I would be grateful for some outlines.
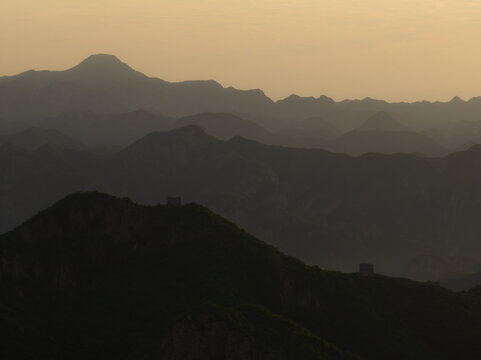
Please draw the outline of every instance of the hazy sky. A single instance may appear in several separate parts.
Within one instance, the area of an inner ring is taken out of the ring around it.
[[[446,100],[456,95],[466,98],[481,95],[481,0],[472,0],[207,0],[0,0],[0,75],[14,74],[29,69],[67,69],[92,53],[112,53],[136,69],[150,75],[172,81],[192,79],[216,79],[224,85],[243,89],[260,88],[275,99],[294,93],[305,96],[325,94],[336,99],[373,97],[391,100]]]

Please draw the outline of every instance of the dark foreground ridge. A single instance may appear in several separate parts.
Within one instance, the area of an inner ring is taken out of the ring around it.
[[[480,359],[481,296],[455,293],[435,285],[385,277],[367,277],[323,271],[286,256],[203,207],[193,204],[181,206],[140,206],[127,199],[121,199],[98,193],[77,193],[66,198],[0,238],[0,358],[5,359],[356,359]]]

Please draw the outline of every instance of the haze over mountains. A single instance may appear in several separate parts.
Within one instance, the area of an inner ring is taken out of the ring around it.
[[[363,100],[348,100],[336,102],[325,96],[304,98],[293,95],[285,99],[274,102],[258,90],[243,91],[232,88],[225,88],[214,81],[189,81],[178,83],[171,83],[158,79],[148,77],[132,69],[113,55],[92,55],[77,66],[65,71],[28,71],[19,75],[0,78],[0,117],[9,120],[34,121],[40,118],[56,115],[66,111],[86,109],[102,113],[118,113],[153,108],[168,116],[177,117],[204,112],[216,112],[247,113],[274,117],[279,119],[298,120],[321,116],[328,121],[336,123],[340,129],[344,131],[352,129],[377,112],[384,111],[394,116],[416,130],[429,128],[436,125],[464,120],[480,121],[481,107],[481,98],[476,98],[466,101],[456,98],[446,103],[437,102],[393,103],[367,98]]]
[[[481,102],[477,97],[467,102],[457,99],[447,103],[391,103],[369,99],[336,102],[326,96],[305,98],[293,95],[285,99],[274,102],[258,90],[243,91],[224,87],[214,81],[191,81],[172,83],[149,77],[134,70],[113,55],[92,55],[77,66],[65,71],[30,71],[14,76],[0,78],[0,128],[0,132],[16,132],[31,126],[54,128],[81,142],[98,146],[124,146],[151,131],[164,131],[186,124],[197,124],[209,133],[222,139],[238,135],[265,143],[295,147],[315,147],[356,155],[369,152],[390,153],[400,152],[436,156],[463,149],[481,140],[477,132],[451,130],[469,123],[481,128]],[[360,134],[357,130],[370,130],[369,134]],[[101,117],[104,121],[96,121],[94,117]],[[174,119],[188,117],[173,123]],[[195,115],[195,119],[186,120]]]
[[[0,343],[1,360],[481,360],[481,71],[481,49],[475,46],[480,35],[481,1],[392,1],[268,0],[245,1],[193,0],[18,1],[0,1]]]
[[[479,358],[481,322],[481,144],[481,101],[454,99],[448,103],[391,103],[370,99],[335,102],[327,96],[304,98],[295,95],[273,102],[260,90],[241,91],[210,81],[169,82],[150,78],[109,55],[94,55],[67,71],[30,71],[0,80],[0,358],[171,360],[234,359],[314,359],[318,360],[393,359],[474,360]],[[359,263],[377,270],[357,272]],[[180,197],[175,203],[161,205],[171,196]]]
[[[167,115],[177,117],[207,111],[223,111],[236,112],[258,107],[262,108],[271,101],[260,90],[242,91],[231,88],[224,88],[214,81],[188,81],[180,83],[171,83],[158,79],[150,78],[132,69],[114,56],[108,55],[93,55],[76,66],[66,71],[29,71],[16,76],[0,79],[0,116],[10,120],[31,122],[44,117],[53,116],[66,111],[86,109],[101,113],[117,113],[133,111],[140,109],[154,108]]]
[[[394,154],[399,153],[416,154],[424,156],[437,156],[449,153],[449,151],[428,137],[424,135],[409,131],[395,131],[373,130],[354,130],[346,133],[334,140],[321,145],[322,148],[335,152],[349,154],[355,156],[370,153]]]
[[[37,124],[45,128],[54,129],[67,135],[78,139],[84,143],[93,146],[125,146],[153,131],[165,131],[173,128],[173,119],[143,110],[139,110],[127,113],[116,115],[98,115],[89,110],[83,111],[73,111],[60,114],[56,116],[44,119]]]
[[[314,147],[356,155],[369,152],[390,153],[401,152],[432,156],[437,156],[469,147],[481,140],[480,131],[463,131],[464,124],[469,123],[481,128],[481,101],[476,98],[466,102],[457,98],[447,103],[391,103],[369,99],[336,102],[326,96],[306,98],[293,95],[285,99],[274,102],[258,90],[243,91],[224,87],[214,81],[191,81],[172,83],[149,77],[134,70],[113,55],[92,55],[77,66],[65,71],[30,71],[14,76],[0,78],[0,128],[0,132],[16,132],[32,126],[53,128],[84,143],[100,146],[124,146],[151,131],[164,131],[186,124],[195,124],[221,139],[238,135],[265,143],[295,147]],[[175,119],[194,115],[198,118],[189,120],[183,119],[172,125]],[[371,130],[370,134],[359,134],[358,130]],[[95,121],[93,117],[102,117],[104,122]]]
[[[478,213],[476,188],[478,147],[470,147],[481,139],[481,106],[476,98],[466,102],[458,98],[448,103],[390,103],[371,99],[336,102],[327,97],[303,98],[294,95],[274,103],[259,90],[243,91],[223,87],[214,81],[192,81],[173,83],[147,77],[110,55],[94,55],[67,71],[30,71],[0,80],[0,148],[1,177],[0,231],[11,229],[36,212],[74,191],[97,190],[129,197],[142,203],[154,203],[173,194],[207,205],[263,239],[304,260],[327,268],[349,270],[363,259],[375,262],[387,273],[422,279],[439,279],[467,274],[481,269],[475,240],[480,232],[474,219]],[[368,153],[395,154],[390,156],[371,154],[355,158],[329,153],[320,149],[357,156]],[[447,156],[461,148],[463,152]]]
[[[19,125],[3,129],[4,134],[17,136],[22,133],[34,132],[36,128],[51,129],[63,134],[67,137],[74,138],[90,147],[120,148],[128,145],[139,138],[153,131],[165,131],[188,125],[197,125],[218,139],[228,139],[237,136],[258,141],[267,144],[306,148],[321,148],[336,152],[358,155],[369,152],[386,153],[410,153],[427,156],[434,156],[446,154],[449,150],[439,145],[427,136],[410,131],[354,130],[343,134],[332,126],[320,119],[310,119],[273,131],[269,131],[252,121],[243,119],[236,115],[225,113],[202,113],[177,119],[170,118],[144,110],[131,112],[117,115],[98,115],[90,111],[72,111],[39,121],[33,128]],[[31,147],[36,143],[32,138],[33,143]]]
[[[75,151],[49,145],[33,151],[10,145],[0,147],[0,231],[9,230],[37,212],[72,192],[83,190],[99,190],[121,196],[128,196],[143,204],[162,202],[168,196],[179,194],[187,201],[194,201],[208,206],[268,242],[288,253],[324,268],[351,271],[362,261],[373,261],[383,273],[421,279],[442,279],[481,270],[478,219],[481,215],[480,196],[477,185],[481,179],[478,164],[481,154],[480,146],[442,158],[428,158],[410,155],[367,155],[356,158],[314,149],[295,149],[265,145],[238,137],[225,141],[216,140],[194,125],[164,133],[154,132],[116,153],[100,155],[87,151]]]

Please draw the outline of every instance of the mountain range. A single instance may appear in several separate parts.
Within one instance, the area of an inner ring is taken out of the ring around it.
[[[41,118],[53,116],[63,112],[78,110],[89,110],[99,113],[119,113],[154,108],[170,116],[176,117],[209,111],[241,112],[245,109],[264,105],[272,102],[260,90],[242,91],[231,88],[224,88],[215,81],[189,81],[178,83],[171,83],[158,79],[148,77],[134,70],[114,56],[101,54],[89,57],[76,66],[66,71],[28,71],[13,77],[0,78],[0,116],[10,121],[32,122]]]
[[[478,147],[473,145],[480,141],[481,127],[476,119],[478,99],[463,101],[457,97],[448,103],[391,104],[373,99],[337,102],[327,97],[303,98],[296,95],[274,102],[258,90],[244,91],[224,87],[213,81],[191,81],[176,83],[150,78],[110,55],[93,55],[73,68],[63,71],[31,71],[0,79],[0,231],[7,231],[38,211],[73,191],[96,190],[129,197],[142,203],[152,203],[174,193],[208,206],[269,242],[307,262],[333,269],[350,270],[354,264],[365,259],[376,263],[385,273],[434,280],[461,276],[481,270],[475,238],[480,234],[474,219],[478,212],[476,188]],[[351,155],[358,158],[329,153],[323,150]]]
[[[226,112],[236,114],[250,114],[253,118],[286,120],[290,122],[315,117],[321,117],[343,132],[351,130],[359,126],[368,118],[381,111],[391,114],[407,126],[417,131],[426,131],[439,126],[460,121],[481,121],[481,98],[474,98],[468,101],[464,101],[456,97],[452,101],[444,103],[440,102],[393,103],[367,98],[363,100],[346,100],[337,102],[323,95],[317,98],[292,95],[285,99],[274,101],[269,98],[260,90],[238,90],[231,87],[225,88],[213,80],[172,83],[147,76],[133,69],[112,55],[99,54],[90,56],[75,67],[64,71],[28,71],[15,76],[5,76],[0,78],[0,117],[7,121],[21,121],[30,123],[39,119],[58,115],[59,113],[78,110],[89,110],[102,114],[109,113],[116,114],[144,109],[155,109],[170,117],[179,117],[207,112]]]
[[[326,271],[308,266],[264,243],[207,209],[195,204],[180,206],[140,206],[127,199],[120,199],[97,193],[81,193],[71,195],[38,214],[14,230],[0,237],[0,337],[2,341],[0,356],[6,359],[46,358],[51,359],[185,359],[311,359],[332,360],[379,359],[476,360],[481,350],[478,335],[481,330],[481,298],[475,289],[469,293],[456,293],[430,283],[421,283],[377,275],[363,276]]]
[[[450,150],[438,144],[426,135],[405,129],[395,120],[388,116],[376,114],[357,129],[344,133],[320,118],[312,118],[270,131],[255,122],[230,113],[201,113],[176,119],[167,117],[150,110],[139,110],[116,115],[100,115],[90,111],[71,111],[37,121],[33,127],[17,124],[17,129],[12,125],[3,128],[4,139],[13,139],[11,135],[19,136],[25,133],[33,133],[39,128],[54,130],[91,147],[117,148],[126,146],[153,131],[165,131],[189,125],[197,125],[216,138],[225,140],[238,136],[268,144],[300,148],[321,148],[336,152],[351,154],[355,156],[370,152],[390,154],[395,153],[410,153],[429,156],[436,156],[447,154]],[[37,143],[33,138],[31,148]],[[51,144],[57,144],[54,140]]]
[[[477,146],[442,158],[429,158],[412,155],[383,155],[369,154],[357,158],[316,149],[296,149],[267,145],[237,137],[224,141],[215,139],[195,125],[166,132],[153,132],[120,151],[106,154],[68,149],[50,145],[43,146],[33,151],[10,145],[0,146],[0,232],[10,230],[35,213],[72,192],[84,190],[98,190],[121,196],[128,196],[143,204],[157,203],[168,196],[180,195],[187,201],[194,201],[205,205],[287,253],[324,268],[351,271],[361,261],[373,262],[382,273],[434,280],[475,272],[481,269],[478,219],[481,212],[479,191],[481,147]],[[464,258],[462,267],[457,258]]]
[[[324,148],[331,151],[356,155],[361,155],[367,153],[382,153],[386,154],[405,153],[433,156],[447,154],[449,151],[424,134],[420,134],[413,131],[406,126],[402,124],[386,112],[383,111],[376,113],[357,128],[339,136],[329,143],[325,144]]]
[[[90,146],[116,146],[123,147],[153,131],[165,131],[173,128],[173,119],[144,110],[140,110],[116,115],[99,115],[91,111],[87,110],[85,111],[73,111],[60,114],[59,115],[41,120],[38,125],[42,127],[56,130],[76,139]]]
[[[356,156],[368,153],[389,154],[396,154],[400,153],[411,154],[417,154],[423,156],[438,156],[448,154],[450,151],[425,135],[410,131],[403,131],[397,130],[393,131],[381,130],[352,130],[329,142],[325,142],[320,147],[333,152],[339,153],[343,153]]]
[[[245,91],[223,87],[215,81],[189,81],[173,83],[147,76],[135,70],[112,55],[99,54],[90,56],[75,67],[64,71],[28,71],[15,76],[0,77],[0,133],[10,133],[32,127],[52,128],[89,146],[102,147],[114,147],[125,146],[152,131],[164,131],[190,124],[197,125],[209,133],[221,139],[240,136],[268,144],[306,148],[319,148],[356,155],[372,152],[383,153],[411,153],[430,156],[439,156],[454,151],[467,149],[471,145],[481,142],[481,100],[473,99],[467,102],[457,98],[447,103],[389,103],[373,99],[336,101],[325,96],[304,98],[294,95],[278,101],[271,100],[260,90]]]
[[[305,97],[294,95],[274,102],[260,90],[241,90],[223,86],[213,80],[172,82],[146,76],[112,55],[98,54],[65,71],[29,71],[13,76],[0,76],[0,359],[16,359],[235,360],[283,359],[360,360],[394,359],[473,360],[480,358],[481,304],[481,187],[481,97],[465,101],[457,97],[448,102],[391,103],[373,99],[335,101],[327,96]]]

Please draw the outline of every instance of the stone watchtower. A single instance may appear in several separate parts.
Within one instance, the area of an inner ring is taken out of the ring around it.
[[[181,206],[182,204],[181,197],[168,197],[167,201],[167,205],[176,206]]]
[[[374,275],[374,265],[372,264],[366,263],[362,263],[360,264],[359,265],[359,275],[362,276],[370,276]]]

